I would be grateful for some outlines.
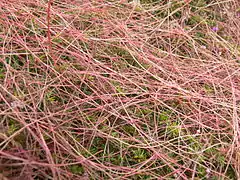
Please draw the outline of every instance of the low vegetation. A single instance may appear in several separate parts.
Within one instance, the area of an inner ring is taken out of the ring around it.
[[[15,179],[129,179],[137,180],[169,179],[240,179],[240,126],[239,122],[240,102],[240,2],[236,0],[142,0],[138,1],[76,0],[38,0],[34,1],[18,0],[2,0],[0,4],[0,149],[0,178]]]

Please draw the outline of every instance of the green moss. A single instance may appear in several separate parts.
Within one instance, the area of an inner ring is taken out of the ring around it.
[[[149,155],[149,153],[144,149],[135,149],[137,150],[132,150],[133,155],[133,159],[139,163],[140,162],[146,161],[148,159]]]
[[[208,4],[208,0],[192,0],[190,3],[191,6],[194,7],[204,7]]]
[[[196,169],[197,170],[197,174],[199,178],[203,178],[207,175],[207,171],[205,170],[208,170],[204,167],[200,165],[198,165]]]
[[[208,94],[213,94],[214,92],[214,88],[211,86],[207,84],[205,84],[204,87],[205,92]]]
[[[132,135],[130,136],[134,136],[136,134],[136,130],[133,126],[129,125],[125,125],[124,124],[123,129],[126,133]]]
[[[5,59],[6,63],[8,64],[15,69],[20,70],[18,69],[22,69],[22,66],[25,64],[20,59],[18,55],[9,55],[11,56],[7,56]]]
[[[82,165],[71,165],[69,168],[72,173],[75,174],[80,175],[84,174],[84,169]]]
[[[154,15],[157,17],[161,18],[165,18],[169,16],[172,19],[180,19],[182,16],[182,10],[181,12],[183,5],[184,5],[182,1],[172,1],[170,4],[168,1],[169,5],[168,8],[161,10],[157,10],[153,12],[153,16]],[[166,10],[167,9],[168,9],[168,11]]]
[[[14,136],[14,140],[18,143],[23,147],[26,147],[27,141],[27,137],[25,133],[23,132],[19,133],[15,138]]]
[[[62,73],[66,70],[67,70],[68,66],[69,67],[67,63],[60,65],[56,65],[54,68],[57,72]]]
[[[189,146],[189,150],[195,152],[199,151],[199,149],[200,151],[202,147],[202,143],[198,141],[200,140],[196,139],[198,138],[193,136],[188,136],[186,141],[188,142]],[[200,156],[199,158],[201,158]]]
[[[169,114],[166,112],[164,112],[160,114],[159,117],[159,121],[167,121],[169,118]]]
[[[168,109],[165,109],[161,110],[158,114],[158,118],[159,124],[160,124],[164,123],[169,122],[171,116],[175,115],[174,114],[171,110]]]
[[[56,38],[51,39],[53,40],[51,41],[59,44],[63,43],[63,40],[60,38],[54,37]]]
[[[190,17],[189,17],[186,23],[186,25],[190,25],[193,26],[198,24],[203,21],[203,17],[202,17],[199,15],[195,15]]]
[[[3,63],[0,62],[0,79],[4,79],[5,78],[5,74],[6,70]]]
[[[140,0],[140,3],[143,4],[150,4],[160,2],[160,0]]]
[[[13,119],[9,119],[8,122],[8,128],[9,126],[8,130],[8,134],[11,135],[15,132],[20,129],[20,125],[17,121]]]
[[[172,137],[178,137],[180,133],[181,130],[179,125],[178,122],[172,121],[174,122],[168,122],[167,125],[167,130],[168,134]]]
[[[110,160],[110,162],[114,164],[115,165],[119,165],[123,163],[124,159],[119,155],[115,157],[111,157]]]
[[[206,22],[207,22],[207,26],[208,25],[211,27],[218,25],[217,24],[215,20],[208,19]]]
[[[89,115],[86,117],[88,121],[95,122],[97,121],[97,117],[94,115]]]
[[[143,115],[148,115],[152,113],[152,110],[147,108],[143,108],[145,109],[140,109],[140,110],[139,114],[140,113]]]
[[[196,32],[195,35],[197,38],[205,38],[205,34],[201,32]]]
[[[86,69],[85,67],[84,67],[78,63],[73,63],[71,64],[74,69],[82,71]]]
[[[95,137],[93,140],[89,149],[89,151],[91,154],[95,154],[98,153],[98,156],[100,156],[102,155],[97,152],[101,151],[104,150],[105,145],[105,141],[104,139],[99,137]]]
[[[56,90],[53,89],[48,92],[46,94],[45,98],[47,102],[51,103],[58,102],[62,102],[62,98],[60,98],[57,94]]]
[[[82,92],[87,95],[91,95],[93,92],[90,87],[89,85],[84,83],[83,85],[82,83],[81,90]]]
[[[110,81],[113,86],[114,86],[116,91],[118,94],[119,95],[124,96],[125,91],[124,90],[121,84],[117,81]]]
[[[41,35],[46,36],[46,32],[45,29],[41,28],[37,21],[36,22],[35,18],[33,18],[29,21],[26,21],[25,23],[25,27],[27,28],[26,30],[28,34],[28,36],[30,36]],[[25,33],[24,31],[23,33]]]
[[[216,161],[221,165],[224,165],[226,163],[226,159],[225,156],[219,153],[217,153]]]
[[[144,173],[140,174],[142,175],[136,175],[129,177],[131,180],[147,180],[154,179],[150,176],[152,175],[147,175]]]
[[[119,137],[119,133],[117,132],[113,132],[110,134],[114,137]]]

